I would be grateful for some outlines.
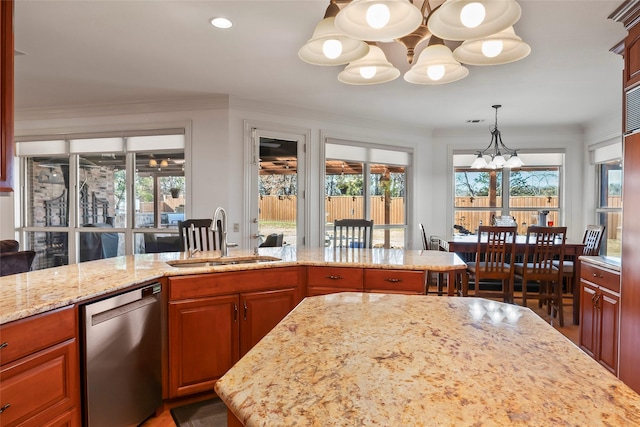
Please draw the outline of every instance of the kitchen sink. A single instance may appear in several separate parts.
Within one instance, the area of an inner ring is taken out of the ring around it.
[[[170,261],[166,263],[173,267],[184,268],[188,268],[207,267],[229,265],[253,264],[282,261],[278,258],[269,256],[251,256],[249,257],[232,257],[218,258],[203,260],[184,260]]]

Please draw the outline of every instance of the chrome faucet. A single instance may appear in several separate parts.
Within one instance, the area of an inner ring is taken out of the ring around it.
[[[200,252],[200,249],[196,248],[193,248],[188,250],[188,259],[193,258],[193,257],[196,253]]]
[[[220,231],[222,235],[220,251],[221,250],[222,255],[220,256],[224,257],[228,256],[228,248],[237,246],[236,242],[235,244],[227,241],[227,218],[226,211],[222,207],[218,207],[215,212],[213,219],[214,227],[216,227],[217,229],[218,219],[220,219],[221,223]]]

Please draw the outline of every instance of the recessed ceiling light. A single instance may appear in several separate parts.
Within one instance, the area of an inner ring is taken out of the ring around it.
[[[231,28],[233,24],[232,23],[229,19],[221,17],[215,17],[217,18],[212,18],[210,21],[212,25],[218,28],[224,29]]]

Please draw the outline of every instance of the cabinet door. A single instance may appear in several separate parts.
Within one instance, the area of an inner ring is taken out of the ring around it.
[[[55,419],[62,413],[79,405],[79,391],[78,354],[77,341],[73,339],[4,365],[0,371],[0,407],[6,407],[0,415],[0,425],[4,427],[34,425],[42,426]],[[78,423],[77,414],[73,421]]]
[[[241,294],[241,316],[242,320],[241,329],[240,351],[241,357],[248,352],[251,348],[280,322],[296,305],[296,288],[248,293]]]
[[[623,211],[623,222],[624,238],[622,239],[621,286],[620,341],[619,378],[637,392],[640,392],[640,375],[638,375],[638,366],[640,366],[640,329],[638,320],[640,316],[640,256],[640,220],[640,197],[636,198],[634,195],[640,194],[640,132],[624,137],[624,166],[623,189],[624,198]]]
[[[597,330],[596,324],[598,316],[597,309],[594,303],[599,288],[584,280],[580,280],[580,336],[579,340],[580,346],[584,351],[592,357],[596,356]]]
[[[599,362],[615,375],[617,374],[618,344],[618,328],[620,299],[617,294],[612,293],[600,287],[600,297],[598,306],[600,318],[598,342],[599,342],[598,351],[596,358]]]
[[[170,397],[176,397],[204,391],[211,391],[216,380],[222,376],[239,358],[239,321],[238,316],[239,300],[237,295],[225,295],[225,296],[170,302],[168,313],[169,321],[168,325],[169,345]]]

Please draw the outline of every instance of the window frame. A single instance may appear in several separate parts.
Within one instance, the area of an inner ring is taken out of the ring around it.
[[[522,168],[514,168],[515,171],[539,168],[558,168],[558,193],[557,197],[558,203],[557,207],[511,207],[510,188],[511,168],[504,167],[497,169],[473,169],[469,166],[474,158],[467,152],[453,152],[452,193],[451,205],[452,209],[452,225],[457,225],[456,220],[458,212],[472,212],[476,211],[493,213],[497,211],[500,215],[513,216],[511,212],[519,212],[547,210],[557,216],[559,225],[563,224],[564,212],[563,204],[564,174],[564,152],[552,150],[547,152],[525,153],[519,155],[526,162]],[[502,196],[502,206],[484,207],[478,206],[456,207],[456,173],[466,170],[476,172],[487,172],[493,170],[500,170],[502,174],[501,188]],[[519,233],[527,233],[521,222],[519,226]],[[476,228],[470,225],[469,232],[474,233]],[[456,234],[456,227],[452,227],[452,233]]]
[[[134,185],[136,173],[135,156],[140,153],[162,153],[182,151],[184,156],[183,173],[185,180],[185,196],[188,190],[187,172],[189,167],[187,152],[187,127],[166,129],[162,128],[135,131],[98,133],[67,134],[62,138],[58,136],[32,136],[16,137],[17,156],[19,157],[21,188],[19,203],[22,207],[16,230],[22,242],[26,242],[28,233],[67,233],[67,261],[68,265],[80,262],[79,240],[82,233],[115,233],[124,235],[124,256],[136,253],[136,234],[149,233],[178,234],[178,228],[145,228],[135,227],[135,201],[136,195]],[[107,142],[106,148],[99,148],[124,157],[126,176],[126,218],[124,227],[102,228],[93,227],[89,229],[79,225],[79,161],[81,157],[88,154],[95,155],[101,152],[96,148],[84,149],[80,148],[88,139],[90,144],[102,141]],[[46,157],[68,158],[69,164],[67,226],[36,226],[29,221],[32,207],[29,202],[31,191],[27,163],[32,157]],[[143,147],[139,139],[145,137],[158,138],[157,148],[153,145]],[[129,147],[128,141],[132,138],[139,138],[134,147]],[[184,203],[185,218],[189,207],[189,200],[185,197]],[[171,143],[170,137],[180,137]],[[158,201],[154,200],[156,212]],[[119,139],[122,144],[112,142]]]

